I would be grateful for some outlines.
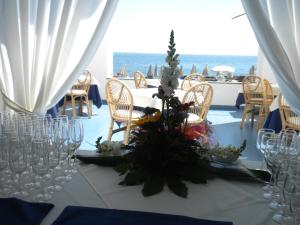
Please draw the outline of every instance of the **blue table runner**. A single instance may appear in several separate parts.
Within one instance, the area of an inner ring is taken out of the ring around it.
[[[122,210],[110,209],[97,208],[74,206],[67,206],[53,224],[54,225],[115,225],[233,225],[233,222],[226,222],[206,220],[198,219],[185,216],[174,215],[155,213],[135,211]]]
[[[0,198],[0,224],[7,225],[39,225],[53,207],[54,205],[53,204],[45,203],[34,203],[28,202],[15,198]]]

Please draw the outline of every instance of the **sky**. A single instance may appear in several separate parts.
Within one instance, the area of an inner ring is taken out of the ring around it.
[[[112,34],[112,51],[118,52],[157,53],[166,53],[170,32],[174,29],[177,52],[181,54],[198,54],[221,55],[257,55],[258,49],[258,45],[254,34],[246,16],[242,16],[235,19],[231,18],[244,12],[242,5],[240,0],[120,0],[113,18],[110,29]]]

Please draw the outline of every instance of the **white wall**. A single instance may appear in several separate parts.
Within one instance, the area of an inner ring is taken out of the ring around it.
[[[240,82],[233,83],[227,82],[209,82],[209,84],[211,84],[213,88],[213,96],[211,105],[222,106],[235,106],[236,101],[238,94],[242,89],[242,86]],[[134,81],[133,79],[128,79],[124,80],[121,80],[131,89],[135,88]]]
[[[106,79],[107,77],[111,77],[113,73],[113,53],[111,49],[110,40],[111,32],[109,28],[108,30],[92,61],[88,67],[87,69],[91,72],[92,76],[94,76],[98,82],[99,84],[99,89],[102,100],[105,96],[105,92],[104,90]]]
[[[273,83],[277,83],[277,82],[275,78],[274,74],[268,62],[260,48],[259,48],[257,60],[257,75],[262,76],[262,77],[267,79],[269,82]]]

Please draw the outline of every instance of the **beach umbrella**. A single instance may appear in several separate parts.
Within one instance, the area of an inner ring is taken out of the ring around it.
[[[128,75],[128,73],[127,73],[125,65],[122,65],[118,73],[117,74],[118,77],[127,77]]]
[[[209,71],[207,63],[202,72],[202,75],[207,76],[210,74],[208,73]]]
[[[255,67],[253,64],[249,70],[249,75],[255,75]]]
[[[197,72],[197,70],[195,65],[193,64],[190,74],[198,73]]]
[[[159,72],[159,78],[161,78],[163,73],[163,70],[164,66],[161,66]]]
[[[154,78],[157,78],[159,76],[158,73],[158,67],[156,63],[155,65],[154,74]]]
[[[216,66],[212,68],[212,71],[217,72],[225,72],[232,73],[236,70],[232,67],[224,65],[219,65],[221,66]]]
[[[183,66],[181,64],[179,71],[179,77],[183,77],[184,75],[183,70]]]
[[[153,77],[152,66],[150,63],[147,74],[147,78],[152,79]]]

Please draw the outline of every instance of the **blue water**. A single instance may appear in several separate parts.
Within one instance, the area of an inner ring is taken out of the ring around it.
[[[179,56],[180,64],[183,68],[184,74],[189,74],[191,70],[193,64],[195,64],[198,73],[202,73],[204,67],[207,63],[209,70],[209,75],[215,75],[215,72],[210,70],[215,66],[222,65],[226,65],[235,68],[234,75],[238,76],[241,75],[247,75],[251,66],[256,64],[257,56],[241,56],[219,55],[188,55],[180,54]],[[154,72],[155,63],[159,67],[165,64],[165,60],[166,54],[135,53],[117,53],[117,52],[113,54],[113,70],[115,75],[124,64],[130,77],[133,72],[138,70],[142,72],[146,75],[150,64],[152,65],[152,71]]]

